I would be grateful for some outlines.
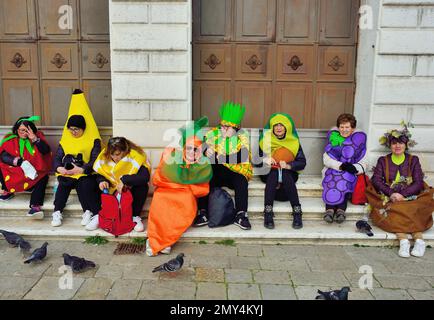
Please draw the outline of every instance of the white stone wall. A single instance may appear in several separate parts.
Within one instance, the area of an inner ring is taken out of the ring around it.
[[[388,129],[397,128],[402,120],[409,121],[414,124],[413,135],[418,144],[413,150],[421,159],[424,171],[432,176],[434,169],[434,0],[383,0],[380,7],[375,49],[374,70],[372,97],[370,105],[369,147],[371,164],[375,164],[378,156],[384,154],[386,150],[378,142],[379,137]],[[369,104],[369,97],[364,98]]]
[[[191,0],[167,0],[163,1],[147,0],[132,0],[126,1],[110,0],[111,50],[112,62],[113,110],[113,134],[127,137],[144,147],[150,156],[153,166],[157,165],[163,147],[167,145],[169,141],[164,141],[164,135],[167,129],[176,129],[192,118],[192,95],[191,36],[192,32],[191,21]]]

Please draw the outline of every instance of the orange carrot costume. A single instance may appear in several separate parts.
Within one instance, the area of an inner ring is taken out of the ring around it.
[[[182,150],[171,148],[167,148],[164,152],[161,158],[160,163],[153,177],[152,182],[156,188],[153,197],[149,213],[147,231],[149,244],[154,255],[159,253],[162,250],[175,244],[186,230],[191,226],[197,213],[197,198],[205,196],[209,193],[209,182],[212,176],[212,168],[206,157],[202,157],[199,162],[193,163],[186,162],[185,151],[189,146],[201,150],[202,140],[196,136],[199,130],[208,123],[208,119],[206,118],[206,124],[204,118],[194,124],[194,130],[184,128],[181,132],[185,143]]]

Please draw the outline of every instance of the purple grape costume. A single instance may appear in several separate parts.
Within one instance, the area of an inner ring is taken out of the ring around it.
[[[347,163],[355,164],[362,160],[366,153],[366,145],[367,137],[365,133],[359,131],[346,138],[341,137],[338,131],[332,129],[327,136],[328,143],[325,148],[325,152],[333,159],[343,163],[349,162]],[[345,201],[345,194],[353,192],[357,181],[357,176],[354,174],[329,168],[325,173],[325,176],[322,183],[323,189],[323,201],[329,205],[339,205]]]

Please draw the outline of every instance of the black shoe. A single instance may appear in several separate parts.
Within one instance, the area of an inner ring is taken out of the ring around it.
[[[346,216],[345,211],[341,209],[337,209],[334,217],[334,221],[338,223],[339,224],[341,224],[346,220]]]
[[[199,213],[195,219],[193,225],[193,227],[199,227],[203,226],[208,225],[209,221],[208,219],[206,210],[203,210],[203,209],[199,211]]]
[[[268,204],[265,208],[264,213],[264,227],[268,229],[273,229],[275,228],[274,219],[273,220],[274,216],[273,207],[269,205]]]
[[[0,201],[7,201],[13,198],[14,197],[14,193],[3,193],[5,194],[0,195]]]
[[[251,229],[251,225],[248,218],[247,212],[242,212],[244,211],[240,212],[236,215],[236,216],[234,224],[238,226],[242,229],[245,230],[249,230]]]
[[[299,229],[303,228],[302,215],[302,213],[301,206],[297,206],[293,207],[293,220],[292,227],[295,229]]]

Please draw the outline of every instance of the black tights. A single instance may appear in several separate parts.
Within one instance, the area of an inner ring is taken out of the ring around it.
[[[260,177],[263,182],[266,183],[265,193],[264,206],[273,206],[274,200],[283,201],[290,201],[292,207],[300,206],[300,204],[296,183],[298,179],[298,173],[291,170],[282,170],[282,182],[279,189],[276,189],[279,183],[278,180],[278,169],[272,169],[270,173],[266,175]]]
[[[235,191],[235,208],[237,213],[241,211],[247,212],[248,206],[248,180],[242,175],[232,171],[223,165],[215,164],[217,165],[213,165],[213,177],[210,182],[210,188],[226,186]],[[208,205],[209,195],[198,199],[198,208],[208,210]]]
[[[332,210],[336,211],[338,209],[342,209],[340,210],[347,211],[348,201],[350,201],[352,197],[352,193],[346,193],[344,201],[340,204],[336,205],[332,205],[326,204],[326,210]]]

